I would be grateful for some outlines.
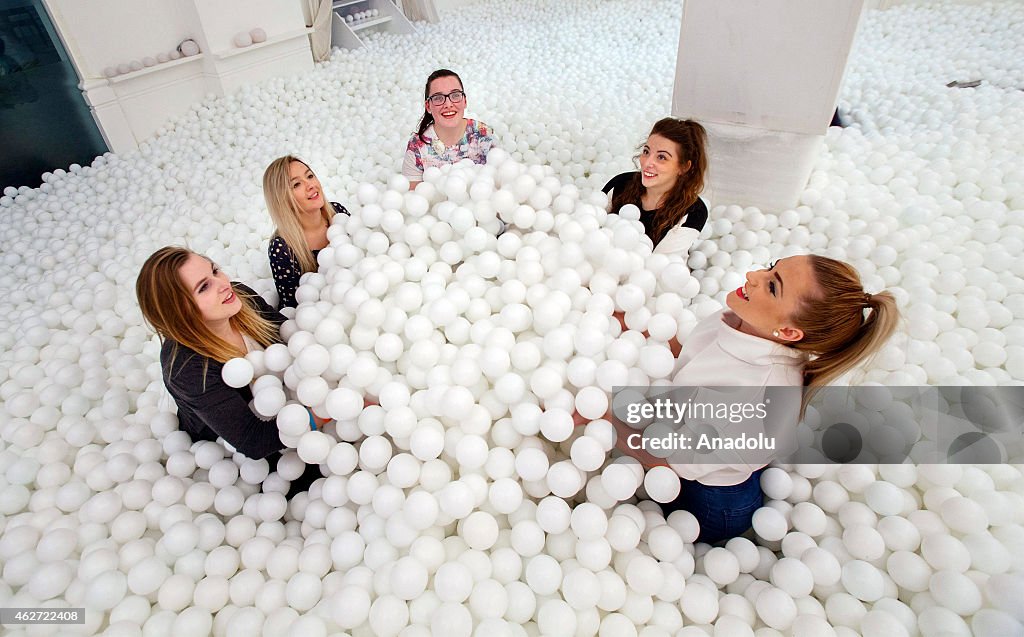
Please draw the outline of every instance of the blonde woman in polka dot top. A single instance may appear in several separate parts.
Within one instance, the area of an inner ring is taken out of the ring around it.
[[[265,171],[263,179],[264,196],[276,230],[270,242],[268,251],[272,272],[280,299],[280,308],[297,306],[295,295],[302,274],[317,271],[316,255],[328,244],[327,230],[335,213],[349,214],[347,210],[338,203],[326,201],[321,184],[309,166],[297,157],[288,155],[274,160]]]

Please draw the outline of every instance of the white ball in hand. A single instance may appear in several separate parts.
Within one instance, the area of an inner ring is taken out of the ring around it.
[[[295,437],[300,436],[310,430],[310,425],[309,412],[301,404],[293,403],[284,406],[277,415],[277,426],[282,433],[288,436]]]
[[[222,369],[222,377],[225,383],[231,387],[235,388],[239,388],[249,384],[253,380],[254,370],[251,362],[244,358],[235,358],[226,362]]]

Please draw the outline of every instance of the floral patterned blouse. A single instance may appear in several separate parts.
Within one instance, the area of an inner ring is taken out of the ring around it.
[[[403,164],[402,174],[412,181],[421,181],[425,168],[431,166],[440,167],[447,164],[453,164],[464,159],[470,159],[477,164],[484,164],[488,153],[494,143],[492,131],[485,123],[468,118],[464,135],[455,145],[446,147],[436,136],[433,126],[428,127],[424,134],[425,142],[415,133],[409,140]]]

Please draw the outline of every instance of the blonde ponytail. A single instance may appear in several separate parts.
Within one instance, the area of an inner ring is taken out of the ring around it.
[[[825,293],[819,298],[806,299],[792,321],[804,332],[804,338],[792,346],[812,355],[804,368],[804,384],[806,388],[801,407],[801,415],[816,391],[864,361],[879,350],[896,329],[899,319],[899,313],[894,295],[888,292],[869,294],[865,292],[856,270],[846,263],[825,257],[810,255],[811,263],[819,286]]]

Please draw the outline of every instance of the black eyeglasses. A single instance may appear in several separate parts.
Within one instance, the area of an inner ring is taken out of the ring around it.
[[[461,103],[465,98],[465,93],[460,90],[455,90],[447,94],[435,94],[428,97],[428,101],[435,106],[440,106],[444,104],[446,100],[450,100],[454,104]]]

